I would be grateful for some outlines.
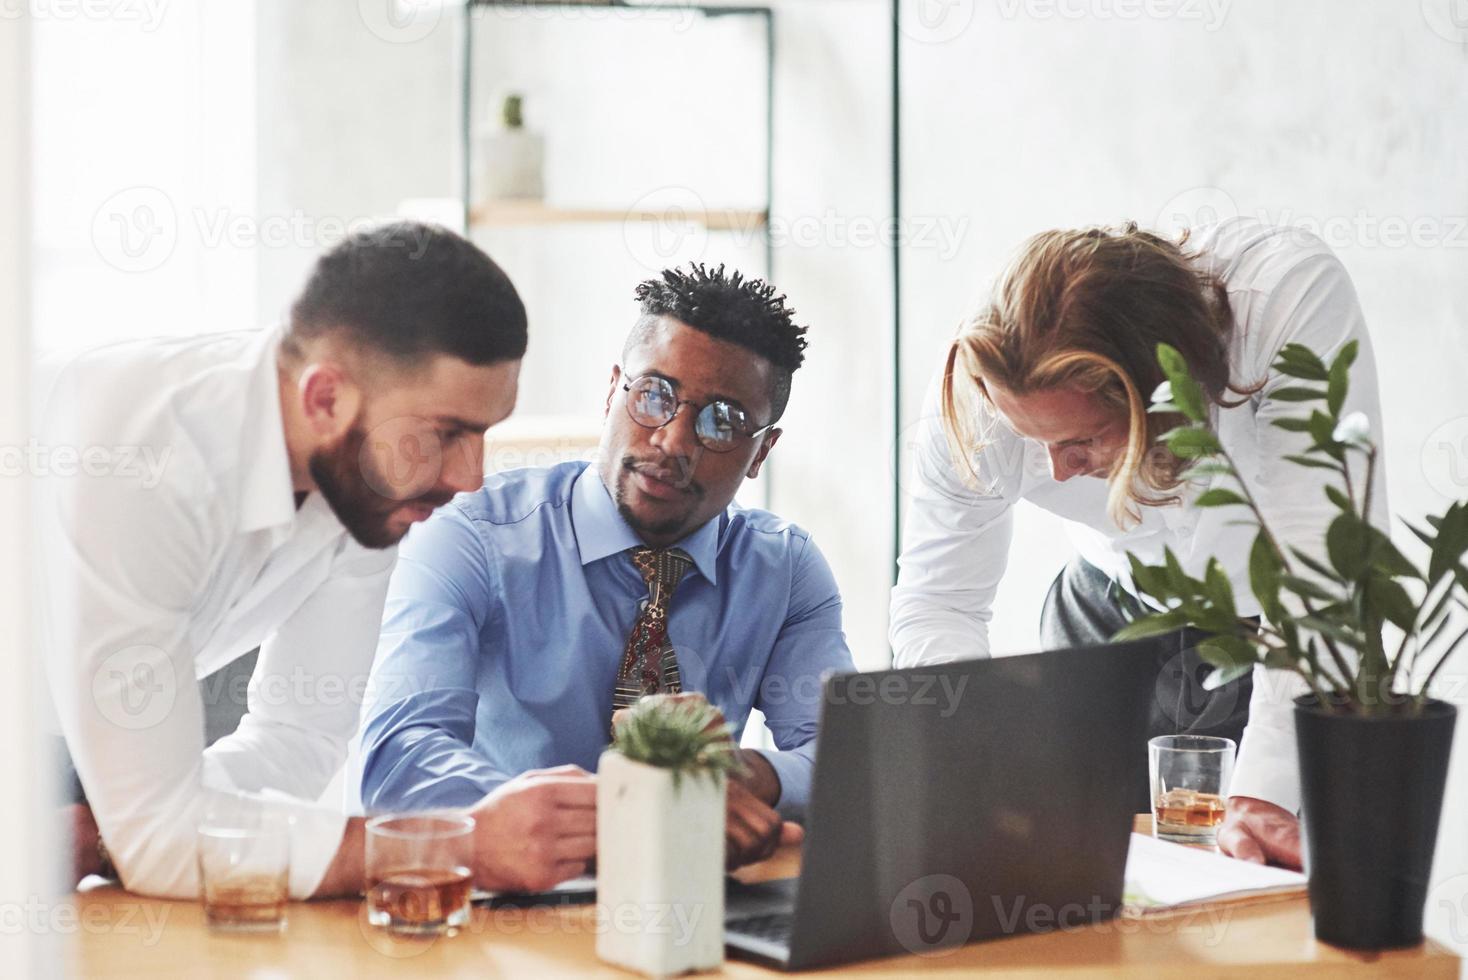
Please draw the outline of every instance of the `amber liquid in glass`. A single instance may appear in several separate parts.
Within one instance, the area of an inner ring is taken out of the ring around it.
[[[288,900],[288,883],[284,876],[260,876],[231,879],[218,884],[206,884],[204,902],[207,921],[216,928],[247,931],[269,931],[281,928],[285,923]]]
[[[447,869],[406,869],[392,871],[370,884],[367,893],[369,923],[397,932],[414,933],[439,933],[460,927],[468,923],[473,874],[466,868]]]
[[[1158,837],[1192,843],[1213,843],[1216,836],[1216,828],[1224,819],[1224,801],[1219,795],[1177,788],[1162,793],[1154,801],[1154,815]]]

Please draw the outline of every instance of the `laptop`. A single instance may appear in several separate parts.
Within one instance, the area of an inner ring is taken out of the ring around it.
[[[750,885],[731,880],[726,900],[726,942],[730,955],[791,971],[898,954],[933,955],[966,943],[1021,933],[1076,926],[1113,916],[1121,907],[1124,870],[1136,799],[1145,797],[1148,709],[1157,678],[1155,646],[1138,642],[827,678],[800,877]]]

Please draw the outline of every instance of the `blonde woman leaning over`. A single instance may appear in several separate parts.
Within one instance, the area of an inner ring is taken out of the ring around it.
[[[1380,438],[1379,400],[1373,357],[1358,300],[1344,267],[1320,240],[1302,231],[1235,218],[1174,243],[1134,227],[1045,232],[1029,240],[997,283],[992,299],[955,338],[924,415],[898,582],[892,596],[891,639],[899,667],[989,655],[987,627],[1012,540],[1012,507],[1023,499],[1064,518],[1078,553],[1049,588],[1040,624],[1043,644],[1051,648],[1106,642],[1138,604],[1127,570],[1127,551],[1156,562],[1168,546],[1195,577],[1215,555],[1232,576],[1242,615],[1258,615],[1248,587],[1247,556],[1253,533],[1226,509],[1192,509],[1184,505],[1206,486],[1181,480],[1181,462],[1155,442],[1170,421],[1145,413],[1151,394],[1163,378],[1154,356],[1159,341],[1179,348],[1206,389],[1223,442],[1260,498],[1265,515],[1286,543],[1317,553],[1330,506],[1312,470],[1277,463],[1303,439],[1269,424],[1288,408],[1270,397],[1289,381],[1270,371],[1276,354],[1288,342],[1302,343],[1328,359],[1348,340],[1360,342],[1348,409],[1364,411]],[[1243,738],[1219,846],[1237,857],[1299,867],[1298,803],[1290,676],[1257,672],[1210,694],[1200,687],[1207,670],[1193,649],[1197,637],[1182,633],[1156,639],[1159,677],[1151,714],[1152,735],[1187,731]],[[1385,500],[1374,518],[1384,525]]]

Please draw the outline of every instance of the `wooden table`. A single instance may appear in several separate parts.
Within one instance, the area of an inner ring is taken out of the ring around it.
[[[596,919],[592,906],[492,911],[476,907],[471,925],[457,936],[428,941],[396,940],[366,926],[360,900],[294,904],[284,934],[267,936],[220,935],[207,930],[199,904],[141,898],[105,886],[75,895],[73,973],[85,977],[289,978],[360,980],[375,977],[493,978],[626,977],[631,975],[598,962],[594,954]],[[1457,978],[1461,964],[1455,955],[1430,939],[1416,949],[1368,955],[1347,952],[1314,941],[1306,899],[1298,897],[1241,907],[1221,907],[1164,918],[1125,918],[1072,931],[1014,937],[974,944],[931,957],[904,956],[828,970],[869,977],[976,974],[988,977],[1176,977],[1194,980],[1211,977],[1371,976]],[[799,851],[789,848],[768,861],[744,870],[739,877],[751,881],[790,876],[798,872]],[[723,971],[730,977],[773,976],[769,970],[730,960]]]

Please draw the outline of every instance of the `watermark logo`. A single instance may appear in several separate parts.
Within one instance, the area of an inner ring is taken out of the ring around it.
[[[925,876],[909,884],[898,893],[891,906],[889,920],[895,937],[904,949],[916,955],[928,957],[947,955],[967,941],[972,933],[974,918],[972,895],[964,883],[953,875],[936,874]]]
[[[1441,929],[1447,938],[1454,944],[1460,946],[1468,945],[1468,873],[1451,876],[1441,881],[1431,888],[1425,910],[1429,928]]]
[[[148,729],[161,723],[171,713],[177,694],[177,678],[172,662],[162,649],[152,645],[136,645],[119,650],[106,657],[93,672],[92,695],[99,712],[106,720],[120,728],[133,731]]]
[[[155,187],[138,185],[119,191],[102,203],[93,216],[91,235],[94,246],[100,257],[110,265],[124,272],[146,272],[159,268],[173,253],[178,241],[179,228],[178,217],[172,201],[164,192]]]
[[[1431,488],[1451,500],[1468,499],[1468,416],[1459,416],[1440,425],[1428,436],[1423,445],[1421,459],[1423,476]]]
[[[443,470],[444,447],[438,430],[426,420],[411,415],[388,420],[373,428],[361,446],[359,464],[365,480],[370,488],[385,498],[400,501],[414,499],[436,485]]]
[[[710,213],[702,197],[690,188],[674,186],[658,189],[642,196],[629,208],[624,223],[624,241],[629,252],[637,263],[650,272],[658,272],[673,265],[701,261],[708,250]]]
[[[0,21],[17,19],[25,15],[38,22],[47,21],[67,22],[80,21],[110,21],[137,24],[143,33],[151,33],[159,27],[168,7],[168,0],[0,0]]]
[[[436,28],[442,16],[446,0],[358,0],[358,12],[363,23],[373,35],[386,42],[396,44],[416,43],[429,36]]]
[[[1159,211],[1152,225],[1161,234],[1175,238],[1187,230],[1218,223],[1241,214],[1237,204],[1231,196],[1220,188],[1209,186],[1186,189],[1167,201]]]
[[[1433,33],[1450,42],[1458,44],[1468,44],[1468,0],[1419,0],[1421,13],[1425,23]]]
[[[1232,0],[998,0],[1000,16],[1009,21],[1023,16],[1028,19],[1042,21],[1055,20],[1138,21],[1142,20],[1192,22],[1200,23],[1206,32],[1212,33],[1223,27]]]
[[[919,43],[930,44],[942,44],[955,40],[964,34],[973,24],[976,12],[976,0],[901,0],[897,14],[898,28],[904,36]]]

